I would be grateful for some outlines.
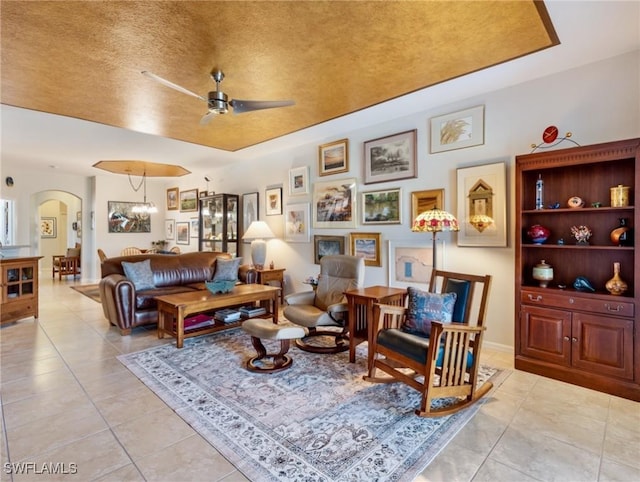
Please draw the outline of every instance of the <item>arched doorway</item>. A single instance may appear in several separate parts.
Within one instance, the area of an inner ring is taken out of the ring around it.
[[[82,199],[75,195],[64,191],[50,190],[33,194],[33,204],[36,208],[35,219],[36,219],[35,228],[36,232],[31,236],[35,241],[38,255],[43,256],[40,264],[40,268],[43,274],[51,273],[52,265],[52,256],[65,253],[67,248],[82,244],[83,230],[82,221]],[[85,257],[85,250],[82,250],[82,266],[86,266]]]

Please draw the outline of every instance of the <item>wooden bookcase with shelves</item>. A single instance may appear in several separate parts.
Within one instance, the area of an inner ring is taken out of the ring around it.
[[[638,320],[640,280],[637,229],[640,225],[640,210],[637,190],[640,186],[640,138],[516,156],[516,227],[515,368],[640,401],[640,324]],[[635,235],[633,243],[627,246],[617,246],[610,240],[610,233],[619,223],[624,217]],[[611,295],[604,286],[613,275],[613,264],[620,263],[620,276],[628,285],[628,290],[621,295]],[[553,267],[553,279],[545,289],[533,277],[533,267],[543,260]],[[621,185],[631,189],[628,206],[611,207],[610,188]],[[543,244],[534,244],[527,235],[528,228],[538,223],[551,231],[548,238]],[[573,225],[587,225],[593,233],[587,245],[578,245],[570,232]],[[544,182],[544,208],[536,209],[536,182],[540,177]],[[574,280],[580,276],[585,277],[594,288],[595,292],[573,289]],[[567,200],[576,195],[585,200],[585,207],[569,209]],[[600,207],[593,207],[591,203],[600,203]]]

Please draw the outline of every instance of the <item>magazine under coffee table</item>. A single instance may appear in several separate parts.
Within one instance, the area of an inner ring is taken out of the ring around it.
[[[281,288],[277,287],[257,284],[241,284],[233,288],[230,293],[214,294],[207,290],[189,292],[160,296],[156,297],[158,309],[158,337],[163,339],[165,334],[175,337],[177,348],[182,348],[185,338],[207,334],[226,329],[239,326],[243,320],[230,323],[215,321],[213,325],[199,329],[185,332],[185,318],[192,315],[255,302],[260,302],[267,310],[265,317],[271,317],[274,323],[278,323],[279,301],[279,293]]]

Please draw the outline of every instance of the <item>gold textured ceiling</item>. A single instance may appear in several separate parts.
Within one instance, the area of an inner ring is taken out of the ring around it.
[[[232,2],[206,1],[59,1],[33,2],[1,0],[1,103],[63,115],[222,149],[234,151],[314,125],[450,79],[544,49],[559,43],[543,2],[526,1],[441,1],[356,1]],[[198,123],[207,110],[204,102],[161,85],[140,74],[145,69],[205,97],[216,87],[208,74],[214,67],[222,69],[226,76],[220,88],[232,99],[296,100],[292,107],[218,116],[206,127]]]

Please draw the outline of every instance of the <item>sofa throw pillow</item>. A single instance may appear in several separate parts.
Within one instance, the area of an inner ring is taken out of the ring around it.
[[[407,332],[428,337],[431,331],[431,321],[451,322],[455,303],[457,297],[456,293],[448,293],[442,294],[426,292],[412,287],[407,288],[408,298],[408,306],[407,311],[402,329]]]
[[[153,273],[150,266],[150,260],[148,259],[141,262],[122,262],[122,266],[126,277],[132,281],[136,290],[146,290],[155,288]]]
[[[216,259],[214,275],[212,281],[227,280],[231,280],[235,281],[238,280],[238,272],[239,268],[242,258],[234,258],[230,259],[218,257]]]

